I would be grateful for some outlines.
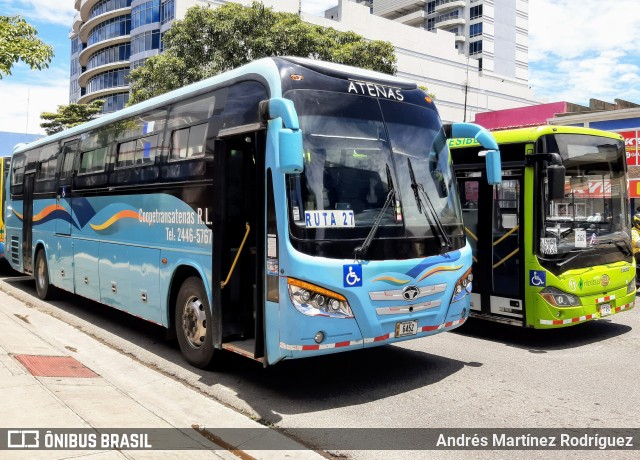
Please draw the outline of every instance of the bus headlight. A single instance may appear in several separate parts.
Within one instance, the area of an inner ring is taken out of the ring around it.
[[[627,289],[627,295],[634,293],[636,290],[636,283],[635,279],[632,279],[630,283],[628,284]]]
[[[346,298],[340,294],[310,283],[292,278],[287,279],[289,295],[292,303],[298,311],[309,316],[324,316],[338,318],[353,318],[353,313]]]
[[[554,306],[559,307],[567,308],[569,307],[580,306],[581,302],[579,297],[571,294],[569,294],[554,287],[547,287],[538,293],[549,303]]]
[[[459,278],[454,287],[451,303],[457,302],[465,297],[470,294],[472,290],[472,286],[473,276],[471,272],[472,268],[470,268]]]

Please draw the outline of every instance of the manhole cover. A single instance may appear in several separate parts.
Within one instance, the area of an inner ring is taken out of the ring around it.
[[[34,376],[51,377],[68,377],[91,378],[98,377],[98,375],[75,359],[67,356],[49,356],[27,355],[13,355],[17,360],[26,367],[29,372]]]

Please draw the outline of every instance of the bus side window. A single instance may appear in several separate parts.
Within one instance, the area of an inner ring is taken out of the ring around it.
[[[91,187],[104,185],[106,182],[106,173],[105,171],[108,152],[108,147],[101,147],[99,148],[83,152],[80,155],[80,164],[78,168],[78,175],[75,179],[75,187]]]
[[[170,156],[170,160],[180,160],[203,156],[205,151],[207,128],[207,123],[193,126],[172,132]]]

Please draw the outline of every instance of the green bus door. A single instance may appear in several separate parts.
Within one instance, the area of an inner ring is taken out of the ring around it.
[[[474,278],[471,311],[473,316],[490,316],[492,320],[513,324],[524,325],[523,278],[523,268],[522,193],[522,171],[504,169],[502,184],[492,186],[487,184],[485,173],[458,171],[458,182],[462,199],[463,217],[467,239],[472,248]]]

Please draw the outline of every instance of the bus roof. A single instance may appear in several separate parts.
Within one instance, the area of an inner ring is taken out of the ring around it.
[[[13,154],[59,140],[68,138],[124,118],[128,118],[182,99],[204,93],[215,88],[224,83],[240,79],[247,76],[261,76],[267,83],[270,97],[282,97],[282,85],[279,67],[284,64],[296,64],[329,75],[338,76],[345,78],[349,76],[378,82],[390,85],[417,88],[415,83],[382,73],[339,64],[304,58],[292,57],[271,57],[257,60],[240,67],[180,88],[155,97],[115,112],[107,114],[95,119],[77,126],[27,144],[19,144],[14,147]]]
[[[551,134],[577,134],[601,136],[619,140],[623,140],[623,137],[617,133],[595,129],[572,126],[543,125],[542,126],[493,131],[491,133],[498,144],[503,144],[527,142],[536,142],[541,136]],[[464,142],[458,142],[454,139],[450,139],[449,144],[450,148],[459,148],[476,146],[480,147],[479,143],[473,139],[468,139]]]

